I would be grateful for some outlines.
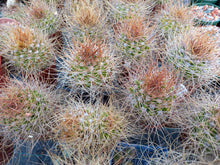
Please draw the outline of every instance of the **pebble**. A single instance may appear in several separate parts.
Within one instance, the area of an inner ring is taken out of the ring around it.
[[[220,19],[220,10],[216,7],[208,5],[204,5],[206,6],[193,6],[191,10],[192,10],[193,14],[197,17],[196,18],[206,21],[219,21]]]

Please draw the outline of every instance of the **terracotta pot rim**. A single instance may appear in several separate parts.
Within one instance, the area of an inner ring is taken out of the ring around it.
[[[21,24],[17,21],[13,19],[4,17],[2,18],[0,18],[0,25],[4,25],[10,23],[8,24],[13,23],[20,25],[18,24]]]

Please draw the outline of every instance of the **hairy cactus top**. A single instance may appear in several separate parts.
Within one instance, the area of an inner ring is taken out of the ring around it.
[[[53,45],[47,37],[47,36],[40,31],[36,29],[32,29],[27,26],[21,26],[18,25],[10,27],[9,28],[5,30],[5,32],[2,37],[1,48],[2,48],[1,55],[7,59],[9,64],[7,65],[11,65],[15,67],[17,71],[37,72],[47,68],[48,67],[53,63],[55,59],[54,56],[52,46]]]
[[[0,97],[1,97],[0,104],[0,109],[1,109],[0,113],[1,115],[0,120],[3,125],[5,125],[8,131],[15,131],[20,134],[27,136],[32,134],[33,135],[40,136],[43,134],[47,134],[48,128],[47,124],[49,123],[49,119],[53,113],[52,113],[55,109],[53,97],[49,89],[42,85],[36,83],[30,82],[21,82],[17,80],[10,80],[6,88],[1,88]]]
[[[106,87],[111,84],[113,78],[115,73],[116,63],[115,63],[117,58],[113,57],[112,53],[105,43],[103,43],[100,41],[94,41],[88,37],[84,37],[83,42],[79,41],[75,42],[74,39],[70,49],[65,54],[61,68],[62,68],[61,72],[65,74],[64,81],[67,81],[68,85],[72,87],[83,87],[88,90],[92,88],[96,89],[102,87]]]

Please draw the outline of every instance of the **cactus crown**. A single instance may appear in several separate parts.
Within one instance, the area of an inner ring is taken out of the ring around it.
[[[98,25],[101,17],[101,12],[99,8],[97,7],[95,3],[91,4],[90,4],[83,2],[79,3],[81,4],[76,5],[76,7],[74,11],[74,18],[77,24],[83,27],[90,28],[88,27],[92,27]]]
[[[75,42],[74,38],[72,41],[75,46],[76,58],[80,60],[80,62],[83,62],[84,64],[89,66],[92,65],[100,64],[104,51],[104,47],[103,43],[102,46],[100,41],[94,41],[94,42],[88,37],[87,37],[82,41],[84,42]]]
[[[13,42],[14,40],[15,48],[15,49],[19,50],[29,47],[32,42],[33,42],[34,38],[33,34],[30,28],[28,27],[23,27],[17,26],[14,28],[13,29],[10,34],[10,38]]]
[[[104,41],[97,40],[93,40],[89,37],[84,37],[83,41],[78,41],[72,40],[73,42],[74,43],[69,46],[71,47],[67,53],[66,53],[64,58],[63,60],[64,62],[62,66],[63,67],[62,72],[68,77],[66,77],[69,82],[70,82],[69,86],[83,86],[87,88],[88,90],[92,88],[91,87],[95,88],[100,87],[104,85],[106,87],[105,85],[111,82],[112,79],[114,74],[115,64],[115,59],[112,55],[110,51],[110,50],[104,42],[103,44]]]
[[[117,45],[123,55],[127,58],[139,58],[148,52],[155,37],[153,32],[156,28],[153,26],[149,26],[150,22],[146,23],[144,19],[141,17],[135,15],[131,15],[133,16],[129,19],[124,20],[119,27],[118,26],[116,30],[117,40],[118,40]]]
[[[53,56],[52,48],[53,44],[51,42],[43,32],[36,29],[32,29],[27,26],[24,26],[16,25],[14,26],[7,28],[9,29],[5,29],[4,28],[5,32],[2,42],[3,41],[1,46],[3,47],[2,51],[2,55],[9,61],[10,65],[16,66],[16,70],[20,69],[20,71],[26,71],[30,72],[42,70],[50,66],[53,62],[54,54]]]
[[[213,33],[209,32],[203,32],[198,29],[197,31],[197,29],[187,34],[183,39],[184,45],[185,45],[185,49],[190,52],[190,55],[194,58],[198,60],[209,60],[211,59],[213,54],[212,53],[216,50],[216,46],[217,38],[215,38],[213,37],[214,31]]]
[[[147,72],[144,77],[143,82],[143,86],[144,92],[154,98],[158,98],[164,97],[171,92],[173,92],[173,87],[175,86],[176,82],[176,80],[174,72],[170,72],[166,66],[162,66],[161,68],[156,67],[158,66],[151,66],[149,67]]]
[[[173,5],[169,6],[169,14],[167,14],[171,17],[169,18],[172,18],[178,21],[179,22],[183,23],[191,18],[190,12],[189,8],[177,5]]]
[[[177,32],[182,29],[188,29],[192,23],[193,21],[192,17],[188,8],[178,5],[169,5],[163,10],[162,10],[160,18],[159,23],[162,29],[163,33],[165,33],[165,35],[169,35],[166,33],[171,32]]]
[[[128,39],[133,40],[141,38],[145,35],[145,23],[143,18],[136,16],[132,16],[131,19],[128,19],[124,21],[120,28],[120,32],[125,34]]]
[[[72,141],[76,141],[80,140],[83,141],[87,139],[86,136],[88,136],[93,139],[92,143],[94,143],[98,142],[100,146],[102,141],[106,146],[105,142],[109,140],[117,140],[118,137],[120,137],[126,126],[125,118],[121,115],[121,112],[117,111],[112,107],[108,107],[101,105],[97,106],[80,104],[75,105],[75,107],[73,103],[70,103],[68,107],[65,109],[64,113],[57,117],[60,123],[59,126],[60,126],[59,130],[61,130],[61,135],[60,133],[61,138],[67,141],[67,142]],[[89,141],[88,144],[90,143]]]
[[[41,19],[45,17],[46,15],[46,10],[48,10],[47,7],[44,2],[40,1],[40,3],[37,1],[33,1],[32,0],[31,5],[28,11],[29,15],[35,19]]]

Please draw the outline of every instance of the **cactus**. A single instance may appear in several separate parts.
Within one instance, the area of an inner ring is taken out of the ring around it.
[[[195,28],[183,33],[178,35],[177,34],[175,38],[171,38],[168,42],[167,53],[168,61],[177,69],[181,71],[184,77],[185,82],[184,82],[186,86],[191,85],[201,85],[206,82],[214,78],[218,75],[219,71],[217,68],[219,67],[218,61],[219,57],[217,56],[218,52],[218,45],[215,38],[208,32],[204,32],[199,29]]]
[[[54,132],[59,132],[58,136],[61,141],[64,142],[70,146],[72,145],[74,146],[70,147],[75,149],[79,147],[82,153],[88,152],[86,153],[90,155],[92,151],[96,154],[106,147],[116,144],[122,137],[126,135],[126,131],[127,121],[125,118],[125,114],[115,108],[111,105],[107,107],[101,104],[97,104],[95,105],[72,102],[69,102],[66,108],[64,108],[63,112],[57,116],[58,127]]]
[[[36,27],[44,31],[45,33],[50,34],[51,34],[58,30],[59,27],[61,22],[60,19],[60,17],[56,10],[56,6],[54,4],[45,2],[44,0],[39,0],[37,1],[31,1],[30,4],[24,6],[20,6],[17,10],[11,13],[10,11],[3,11],[3,15],[6,17],[14,19],[19,22],[23,24],[27,25],[31,27]]]
[[[74,89],[79,88],[83,88],[89,91],[100,89],[106,89],[110,87],[116,71],[116,64],[117,58],[115,58],[110,50],[104,42],[99,40],[92,41],[90,37],[84,37],[83,42],[77,41],[77,43],[73,40],[71,45],[68,46],[72,48],[68,50],[64,56],[63,61],[61,64],[61,68],[60,72],[64,74],[63,79],[64,83],[67,83],[68,86]]]
[[[219,95],[215,96],[211,98],[210,99],[208,95],[204,95],[200,96],[199,100],[194,100],[198,103],[194,103],[193,107],[190,108],[195,111],[195,112],[191,114],[192,116],[192,130],[191,135],[195,140],[195,142],[199,145],[200,149],[202,147],[205,152],[214,152],[219,153],[219,147],[220,139],[220,116]],[[218,153],[218,157],[220,157],[220,156]]]
[[[35,26],[44,31],[45,33],[50,34],[54,33],[55,32],[59,29],[60,23],[60,17],[57,11],[56,12],[56,8],[51,2],[49,6],[49,4],[42,0],[38,1],[31,1],[31,4],[25,10],[24,16],[28,16],[30,23],[31,26]]]
[[[98,4],[100,3],[95,2],[91,2],[81,1],[82,2],[74,3],[74,2],[69,4],[69,6],[66,6],[66,12],[65,17],[67,21],[68,26],[66,30],[74,35],[77,39],[82,41],[84,36],[88,35],[93,38],[102,38],[105,34],[106,28],[108,28],[109,27],[105,26],[106,22],[106,15],[104,12],[102,6]]]
[[[4,36],[2,40],[1,45],[2,50],[1,55],[7,59],[9,64],[9,65],[13,65],[16,69],[17,71],[26,72],[26,71],[30,73],[33,72],[37,72],[47,68],[48,67],[53,63],[55,59],[54,55],[52,51],[52,45],[53,45],[47,37],[47,36],[40,31],[36,29],[31,29],[27,26],[12,26],[5,30]]]
[[[155,26],[149,26],[150,22],[146,23],[145,20],[140,17],[134,16],[131,17],[133,18],[125,20],[121,25],[119,25],[118,29],[116,32],[117,44],[116,42],[117,46],[118,49],[125,59],[131,59],[136,58],[134,59],[139,59],[150,52],[152,47],[155,35],[154,34],[155,30]]]
[[[177,79],[175,76],[174,72],[170,71],[166,66],[162,66],[161,68],[158,68],[158,66],[150,65],[147,70],[147,72],[144,72],[140,70],[135,70],[135,75],[131,76],[130,77],[130,82],[127,86],[126,84],[128,91],[129,89],[129,99],[132,103],[132,107],[137,110],[140,114],[146,113],[150,115],[150,116],[154,116],[161,115],[161,114],[169,112],[172,107],[174,103],[175,97],[176,99],[175,93],[177,86]]]
[[[142,17],[145,17],[149,12],[148,13],[147,9],[150,9],[150,5],[146,5],[144,1],[134,0],[131,1],[127,0],[124,0],[120,1],[113,1],[112,4],[110,2],[109,4],[112,9],[112,13],[113,17],[116,21],[123,21],[123,20],[131,18],[131,14],[134,15]]]
[[[1,124],[3,124],[9,132],[13,132],[14,136],[25,135],[26,137],[30,135],[39,137],[43,134],[44,135],[48,135],[49,131],[48,130],[48,124],[55,109],[55,105],[54,103],[53,96],[49,88],[47,88],[43,85],[31,82],[26,81],[22,82],[17,80],[12,80],[7,83],[6,88],[1,88],[0,97],[1,97],[0,108],[1,117],[0,118]]]
[[[164,10],[163,9],[157,18],[156,18],[159,25],[160,30],[162,34],[166,37],[170,36],[169,35],[169,34],[181,32],[184,30],[186,30],[190,29],[193,24],[193,18],[191,15],[189,8],[183,6],[177,5],[168,5]]]

